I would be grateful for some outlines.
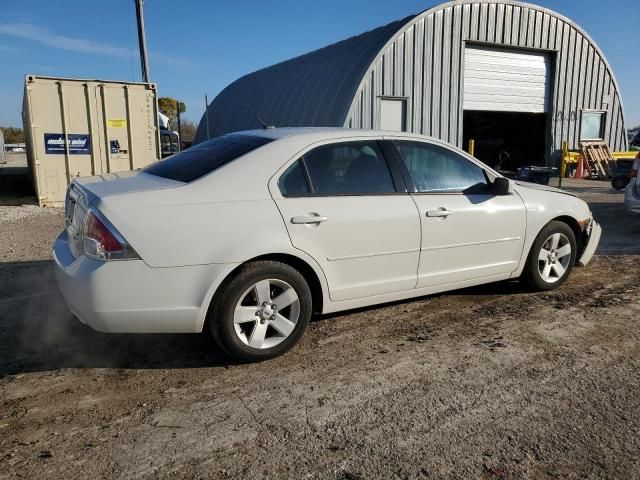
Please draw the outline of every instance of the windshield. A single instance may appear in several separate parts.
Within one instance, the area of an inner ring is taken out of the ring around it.
[[[256,136],[242,135],[225,135],[193,146],[188,149],[149,166],[142,171],[146,173],[169,179],[187,183],[193,181],[254,150],[272,141],[271,139]]]

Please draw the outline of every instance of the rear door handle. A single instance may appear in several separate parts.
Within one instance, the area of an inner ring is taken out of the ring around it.
[[[443,207],[441,207],[435,210],[429,210],[426,212],[426,216],[429,217],[446,217],[452,214],[454,212]]]
[[[309,215],[295,216],[291,218],[291,224],[317,224],[328,220],[327,216],[313,215]]]

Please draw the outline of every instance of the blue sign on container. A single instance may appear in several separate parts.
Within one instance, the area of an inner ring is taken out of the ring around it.
[[[69,154],[89,154],[91,150],[91,142],[90,135],[86,134],[68,134],[67,137],[69,145]],[[60,134],[44,133],[45,151],[46,154],[65,154],[65,138],[64,134]]]

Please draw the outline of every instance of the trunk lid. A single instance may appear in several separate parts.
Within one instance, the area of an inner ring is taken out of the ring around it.
[[[83,237],[87,214],[91,206],[97,203],[97,199],[118,195],[182,186],[184,183],[159,177],[141,172],[122,172],[89,177],[81,177],[74,179],[68,188],[65,198],[65,228],[68,234],[70,249],[76,259],[84,252]]]
[[[138,171],[134,172],[129,172],[113,173],[96,176],[78,178],[73,181],[95,197],[104,197],[123,194],[174,187],[183,185],[185,183],[164,178]]]

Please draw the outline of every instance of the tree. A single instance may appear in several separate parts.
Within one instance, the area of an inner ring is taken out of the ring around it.
[[[197,130],[197,126],[194,122],[187,119],[181,119],[181,126],[180,137],[182,142],[186,142],[191,143],[195,137],[196,132]]]
[[[15,127],[0,127],[4,137],[4,142],[7,144],[23,143],[25,142],[23,129]]]
[[[180,113],[186,112],[186,105],[171,97],[160,97],[158,100],[158,107],[161,112],[168,117],[172,126],[176,123],[178,108],[179,108]]]

